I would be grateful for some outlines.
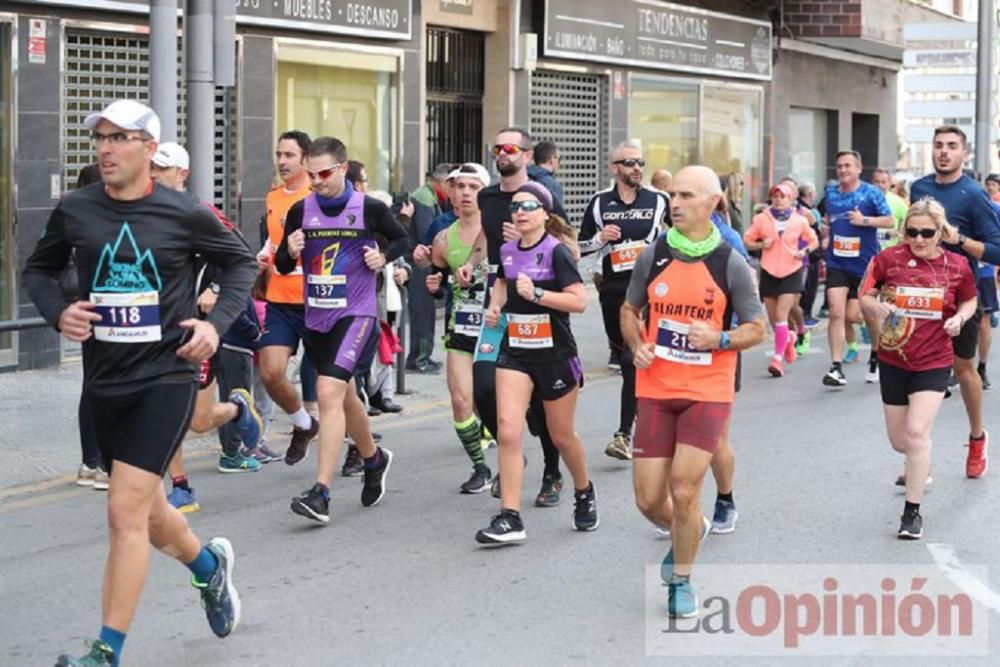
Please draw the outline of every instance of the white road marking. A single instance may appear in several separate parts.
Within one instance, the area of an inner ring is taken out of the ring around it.
[[[954,584],[980,604],[990,609],[995,613],[1000,614],[1000,594],[974,576],[959,560],[952,545],[941,543],[927,543],[926,545],[935,563]]]

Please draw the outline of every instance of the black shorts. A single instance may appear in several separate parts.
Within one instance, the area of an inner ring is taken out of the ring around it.
[[[922,391],[930,391],[944,394],[948,387],[948,383],[951,373],[950,367],[917,371],[908,371],[879,360],[879,381],[882,401],[885,405],[898,406],[905,406],[909,405],[908,395]]]
[[[803,276],[803,268],[800,269],[787,276],[780,278],[773,276],[761,268],[760,275],[759,293],[761,298],[770,297],[776,297],[785,294],[799,294],[803,292],[804,283]]]
[[[1000,302],[998,302],[997,284],[993,277],[980,277],[977,282],[977,290],[980,307],[984,312],[988,313],[1000,311]]]
[[[210,358],[202,362],[199,367],[198,376],[199,390],[203,390],[208,388],[216,381],[218,374],[219,361],[218,352]]]
[[[365,349],[371,335],[377,335],[376,317],[348,316],[337,321],[329,332],[324,333],[310,330],[306,331],[306,349],[319,375],[333,378],[348,382],[353,378],[359,363],[364,357]]]
[[[862,276],[856,276],[828,266],[826,280],[826,289],[844,287],[848,287],[848,299],[857,299],[860,286],[862,280]]]
[[[100,452],[106,470],[111,471],[113,461],[119,461],[162,476],[188,430],[193,413],[198,385],[189,381],[181,383],[153,383],[144,385],[131,392],[120,394],[110,394],[97,390],[85,389]]]
[[[965,323],[958,336],[952,338],[953,351],[955,356],[961,359],[966,360],[974,359],[977,354],[980,322],[984,313],[978,307],[973,316]]]
[[[444,337],[444,343],[446,350],[451,351],[460,352],[465,354],[474,355],[476,351],[478,341],[478,337],[474,337],[462,334],[458,334],[452,331],[448,331]]]
[[[578,386],[582,386],[583,382],[582,366],[578,357],[568,359],[549,361],[540,361],[524,360],[501,351],[496,366],[498,370],[503,369],[516,371],[529,375],[534,385],[534,393],[544,401],[554,401],[560,399]]]

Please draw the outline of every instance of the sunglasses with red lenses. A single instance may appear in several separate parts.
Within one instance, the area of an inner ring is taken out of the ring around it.
[[[507,144],[499,144],[493,147],[493,152],[494,156],[498,156],[502,153],[510,155],[515,155],[527,150],[516,144]]]
[[[324,180],[328,178],[342,166],[342,162],[327,168],[315,171],[310,170],[306,170],[310,178],[314,180]]]

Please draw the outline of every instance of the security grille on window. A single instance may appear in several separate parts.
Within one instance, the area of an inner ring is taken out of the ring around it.
[[[148,37],[143,35],[77,31],[67,31],[65,45],[63,140],[63,179],[66,190],[74,187],[80,169],[94,161],[94,150],[89,131],[82,125],[86,116],[101,109],[116,98],[136,99],[148,104],[149,94],[149,60]],[[214,203],[234,219],[238,219],[238,181],[235,167],[236,155],[236,131],[238,115],[236,88],[217,88],[215,99],[216,125],[215,139]],[[186,97],[183,62],[178,62],[178,82],[180,101],[178,117],[178,141],[183,144],[186,140]],[[183,58],[183,49],[179,47],[179,58]]]
[[[480,33],[428,27],[426,53],[428,170],[442,162],[482,161],[483,156],[482,129],[482,100],[484,89],[484,36]]]
[[[546,140],[555,143],[560,159],[557,177],[564,189],[564,207],[572,224],[578,226],[589,198],[598,190],[608,187],[608,143],[607,80],[604,76],[536,70],[532,75],[530,106],[530,131],[535,141]]]

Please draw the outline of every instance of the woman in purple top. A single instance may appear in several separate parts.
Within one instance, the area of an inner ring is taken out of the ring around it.
[[[569,312],[582,313],[586,306],[586,294],[572,251],[559,239],[569,225],[554,213],[551,193],[535,183],[526,183],[513,195],[510,206],[512,221],[521,238],[502,244],[496,280],[485,317],[487,326],[504,328],[505,333],[500,346],[496,374],[500,476],[505,480],[501,488],[501,509],[488,528],[479,531],[475,537],[480,544],[499,545],[523,541],[526,536],[519,512],[523,472],[522,440],[526,412],[534,390],[543,401],[548,429],[573,478],[575,490],[574,527],[580,531],[596,530],[599,522],[593,485],[588,476],[585,451],[574,427],[576,403],[583,373],[570,327]]]

